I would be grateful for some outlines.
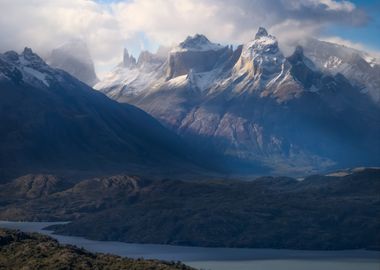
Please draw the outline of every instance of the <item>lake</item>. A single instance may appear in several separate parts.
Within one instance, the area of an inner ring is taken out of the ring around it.
[[[37,232],[52,236],[58,240],[61,244],[70,244],[85,248],[90,251],[95,252],[110,253],[126,257],[182,261],[189,265],[200,269],[215,270],[288,270],[380,270],[380,252],[359,250],[331,251],[310,251],[288,250],[264,249],[226,248],[210,248],[147,244],[137,244],[107,241],[99,241],[89,240],[82,237],[65,236],[52,234],[52,232],[42,228],[55,224],[64,224],[61,222],[16,222],[0,221],[0,228],[18,229],[27,232]]]

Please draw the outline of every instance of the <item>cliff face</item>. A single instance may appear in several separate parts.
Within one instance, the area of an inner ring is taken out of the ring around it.
[[[62,69],[83,82],[91,86],[95,85],[99,80],[95,72],[94,64],[86,44],[83,40],[73,40],[68,42],[57,48],[53,49],[50,55],[46,60],[48,64],[55,68]]]
[[[169,58],[169,64],[168,77],[169,79],[175,77],[187,74],[192,70],[195,72],[202,72],[209,71],[214,66],[216,61],[219,56],[219,54],[213,51],[209,52],[193,52],[180,52],[172,53]]]

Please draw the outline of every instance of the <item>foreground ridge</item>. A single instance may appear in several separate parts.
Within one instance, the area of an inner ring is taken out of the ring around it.
[[[14,230],[0,229],[0,269],[7,269],[11,270],[22,269],[81,269],[126,269],[143,270],[147,269],[158,270],[172,270],[177,269],[188,270],[195,269],[178,262],[167,262],[156,260],[132,259],[106,254],[96,253],[91,253],[85,250],[69,245],[61,245],[53,238],[36,233],[26,233]]]

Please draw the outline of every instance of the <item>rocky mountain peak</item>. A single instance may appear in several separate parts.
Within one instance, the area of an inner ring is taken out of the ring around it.
[[[49,79],[51,79],[51,74],[55,73],[55,70],[51,69],[44,61],[41,57],[34,53],[30,48],[26,47],[23,52],[19,54],[14,51],[9,51],[3,54],[0,54],[0,76],[5,80],[10,80],[17,84],[22,81],[30,83],[30,85],[41,87],[49,86]]]
[[[69,73],[83,82],[91,86],[99,81],[95,72],[94,64],[91,55],[87,46],[86,42],[80,39],[73,39],[52,50],[51,54],[47,59],[47,63],[52,67],[61,69]]]
[[[175,48],[171,51],[173,52],[184,51],[215,51],[225,48],[219,44],[213,43],[205,36],[201,34],[197,34],[193,36],[189,36]]]
[[[303,47],[299,45],[297,46],[296,46],[295,50],[292,55],[288,57],[288,60],[293,63],[295,63],[303,61],[303,60],[305,56],[304,57]]]
[[[19,60],[19,54],[17,52],[13,51],[8,51],[4,53],[4,57],[8,60],[14,62]]]
[[[133,55],[129,55],[128,51],[125,47],[124,49],[123,58],[123,66],[128,68],[132,68],[136,66],[137,63],[135,57],[134,59]]]
[[[34,54],[31,48],[27,47],[25,47],[22,53],[24,55],[29,55]]]
[[[197,34],[193,36],[188,36],[184,41],[180,43],[180,46],[184,48],[192,48],[198,46],[207,45],[211,43],[206,36],[199,34]]]
[[[137,62],[137,66],[140,67],[147,65],[152,65],[154,66],[162,64],[163,60],[162,58],[148,51],[142,51],[139,56]]]
[[[261,78],[258,88],[262,88],[264,86],[262,84],[269,80],[274,76],[278,76],[282,71],[285,58],[278,46],[278,43],[276,37],[269,35],[265,29],[261,27],[256,34],[255,39],[249,42],[243,46],[241,57],[236,66],[236,70],[245,70],[253,74],[265,74],[265,76],[260,76],[255,78]]]
[[[255,36],[255,39],[259,39],[259,38],[268,36],[268,33],[266,29],[262,27],[259,27],[259,28]]]
[[[318,69],[313,62],[313,61],[306,56],[305,56],[303,47],[299,45],[298,46],[297,45],[293,54],[287,58],[290,63],[294,66],[295,65],[303,65],[308,69],[313,72],[318,70]]]
[[[296,46],[294,54],[301,55],[303,56],[304,53],[303,48],[303,47],[299,45],[297,46]]]
[[[277,38],[273,36],[268,34],[268,33],[264,28],[260,27],[254,39],[244,46],[243,55],[245,57],[251,58],[255,58],[256,55],[275,55],[282,56],[282,54],[279,49],[278,44]]]
[[[25,47],[22,53],[21,52],[21,57],[22,55],[24,59],[30,62],[38,64],[45,64],[44,60],[32,51],[32,49],[28,47]]]

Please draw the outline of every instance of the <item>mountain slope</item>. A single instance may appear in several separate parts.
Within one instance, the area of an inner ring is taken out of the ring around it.
[[[189,164],[188,157],[192,151],[173,133],[164,128],[153,118],[141,110],[133,106],[125,104],[119,104],[87,86],[65,72],[51,68],[40,58],[30,50],[26,48],[22,54],[10,52],[0,55],[0,120],[2,124],[0,128],[0,167],[2,171],[13,171],[19,173],[30,171],[34,172],[40,170],[74,170],[97,171],[123,169],[135,166],[162,166],[168,168],[182,164]]]
[[[171,50],[166,61],[161,60],[160,67],[151,71],[150,75],[137,85],[136,80],[126,81],[111,78],[117,74],[133,74],[129,69],[121,69],[109,75],[108,79],[94,86],[110,97],[119,101],[134,104],[153,115],[165,125],[204,149],[214,149],[225,157],[239,162],[230,162],[229,167],[241,171],[247,169],[255,172],[259,164],[272,168],[272,173],[293,174],[323,170],[334,167],[366,165],[379,165],[379,154],[380,109],[367,94],[363,93],[341,74],[327,74],[305,56],[301,46],[287,59],[279,49],[277,39],[261,27],[252,41],[234,49],[214,44],[202,35],[187,38],[184,42]],[[132,71],[138,77],[146,73],[137,67]]]
[[[145,90],[153,82],[165,76],[164,71],[165,73],[164,59],[157,55],[152,54],[146,51],[143,51],[137,61],[125,51],[124,52],[123,62],[120,64],[100,82],[93,87],[102,88],[107,95],[112,98],[119,101],[122,99],[124,94],[132,95],[137,95]]]
[[[305,54],[321,69],[333,75],[340,73],[350,80],[351,83],[359,88],[361,92],[368,93],[378,104],[380,101],[380,66],[373,57],[364,52],[340,45],[314,39],[309,39],[304,42]]]

